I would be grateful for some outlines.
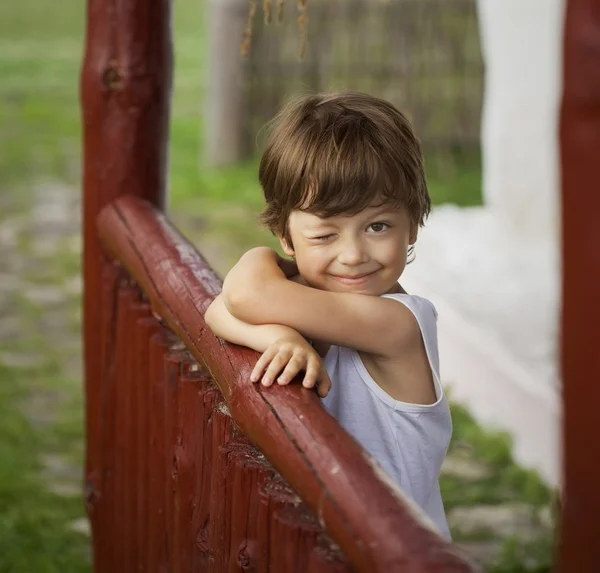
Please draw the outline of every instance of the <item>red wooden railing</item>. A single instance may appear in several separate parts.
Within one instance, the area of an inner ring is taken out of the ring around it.
[[[101,533],[97,548],[112,549],[112,563],[126,563],[131,571],[141,564],[167,571],[237,571],[247,569],[277,572],[349,570],[323,534],[324,527],[359,572],[414,571],[448,573],[474,570],[453,546],[444,541],[372,463],[366,453],[321,406],[317,394],[297,384],[268,390],[248,380],[257,354],[219,341],[202,320],[204,312],[221,287],[220,281],[200,255],[151,204],[126,195],[103,209],[98,220],[100,238],[108,254],[126,267],[112,306],[114,330],[110,335],[114,356],[105,367],[109,374],[105,384],[114,431],[103,438],[111,475],[104,484],[109,499],[95,504]],[[149,318],[151,310],[167,324],[168,330]],[[197,407],[203,417],[193,416]]]
[[[203,322],[202,313],[220,287],[219,280],[197,252],[164,219],[167,135],[172,67],[170,0],[88,0],[87,44],[81,80],[84,132],[84,314],[86,425],[85,499],[92,526],[94,571],[101,572],[327,571],[444,572],[473,570],[450,545],[444,543],[369,462],[361,448],[320,408],[315,395],[295,385],[266,390],[247,382],[255,354],[218,341]],[[592,438],[600,389],[600,356],[595,345],[595,329],[600,320],[600,302],[596,286],[600,278],[600,229],[594,220],[600,210],[596,169],[600,137],[600,12],[594,0],[568,0],[565,40],[565,90],[561,114],[561,140],[564,252],[562,346],[565,411],[565,490],[559,563],[562,572],[590,573],[598,569],[600,546],[596,541],[600,508],[600,444]]]

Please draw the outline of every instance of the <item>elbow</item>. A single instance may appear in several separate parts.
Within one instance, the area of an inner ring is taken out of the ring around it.
[[[224,306],[223,301],[220,296],[219,296],[209,305],[204,314],[204,322],[216,337],[225,338],[228,332],[228,327],[227,312]]]
[[[215,309],[218,303],[216,305],[216,298],[208,307],[205,312],[204,316],[204,320],[208,327],[214,332],[215,324],[216,324],[215,317],[216,310]]]
[[[251,324],[256,320],[256,310],[259,303],[251,292],[235,292],[224,295],[224,304],[231,315],[238,319]]]

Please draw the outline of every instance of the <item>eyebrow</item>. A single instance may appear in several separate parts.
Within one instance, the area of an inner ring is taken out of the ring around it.
[[[320,230],[323,228],[331,228],[335,227],[335,225],[330,218],[324,218],[316,217],[303,224],[300,229],[301,232],[308,231]]]
[[[389,205],[384,205],[374,208],[372,215],[369,216],[373,217],[390,214],[391,215],[399,214],[400,210]]]
[[[322,225],[324,226],[319,226],[304,228],[301,232],[306,235],[307,234],[311,235],[315,234],[319,234],[328,233],[334,231],[335,227],[332,225]]]
[[[391,216],[395,216],[400,214],[399,210],[392,207],[382,207],[375,210],[366,218],[372,220],[387,215]]]

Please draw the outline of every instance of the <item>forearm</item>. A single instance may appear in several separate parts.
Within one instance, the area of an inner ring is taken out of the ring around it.
[[[224,305],[230,314],[248,324],[265,324],[261,318],[270,302],[277,293],[278,287],[288,282],[286,276],[278,264],[280,260],[276,252],[269,248],[259,247],[246,252],[231,270],[225,279],[222,292]]]
[[[214,333],[221,338],[235,344],[248,347],[262,353],[274,342],[284,336],[302,336],[293,329],[286,326],[274,324],[254,325],[248,324],[234,317],[227,309],[224,302],[223,295],[219,295],[208,308],[205,315],[205,321]]]
[[[278,256],[276,252],[266,247],[257,247],[245,253],[228,273],[224,281],[222,294],[226,308],[234,316],[248,323],[247,319],[242,318],[241,314],[257,305],[262,305],[265,291],[270,290],[272,283],[281,280],[286,281],[285,275],[278,265]]]

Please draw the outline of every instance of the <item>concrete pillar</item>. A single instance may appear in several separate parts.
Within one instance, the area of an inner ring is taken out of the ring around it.
[[[507,231],[522,241],[550,241],[555,244],[558,232],[558,109],[561,85],[562,35],[564,6],[561,0],[478,0],[481,39],[486,71],[482,124],[483,192],[485,204],[494,210],[494,216],[507,226]]]
[[[248,151],[244,134],[244,123],[247,119],[244,115],[243,66],[244,62],[239,52],[248,12],[248,0],[207,0],[208,58],[208,71],[205,114],[205,143],[206,161],[211,167],[233,163],[245,157]],[[255,17],[261,17],[260,12]]]

